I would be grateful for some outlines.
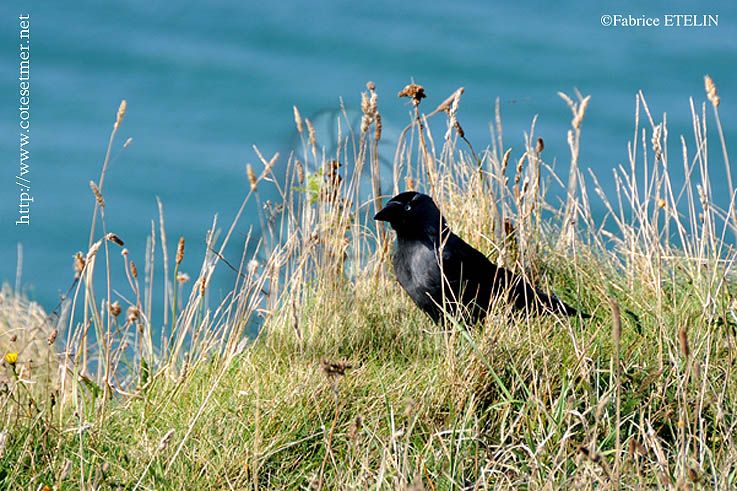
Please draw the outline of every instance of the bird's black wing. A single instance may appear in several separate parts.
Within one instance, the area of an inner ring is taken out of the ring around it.
[[[576,316],[579,312],[553,295],[548,295],[530,283],[523,277],[493,263],[482,253],[471,246],[454,234],[450,234],[443,247],[443,270],[446,280],[457,299],[462,299],[462,303],[467,307],[473,305],[472,312],[477,319],[485,313],[489,306],[501,296],[519,310],[554,313],[569,316]],[[583,313],[584,318],[589,316]]]
[[[494,298],[505,291],[504,285],[508,285],[514,280],[510,272],[496,266],[484,255],[451,232],[441,247],[442,253],[442,268],[446,284],[449,288],[454,300],[463,304],[474,320],[478,320],[485,315]]]

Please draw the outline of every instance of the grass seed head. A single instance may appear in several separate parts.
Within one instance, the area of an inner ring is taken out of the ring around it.
[[[108,241],[112,242],[121,247],[125,246],[124,245],[124,242],[117,234],[113,233],[108,233],[105,237]]]
[[[349,363],[344,361],[332,362],[324,358],[321,362],[321,368],[326,375],[330,378],[344,376],[347,369],[350,369],[354,367]]]
[[[296,127],[299,133],[302,134],[304,129],[303,122],[301,115],[296,105],[293,107],[294,119]]]
[[[157,452],[160,452],[166,449],[170,442],[175,432],[175,430],[174,429],[170,429],[164,436],[160,441],[160,442],[157,448]]]
[[[704,78],[705,84],[705,88],[707,95],[707,97],[714,107],[717,108],[720,103],[720,99],[717,93],[717,90],[714,82],[712,78],[707,74]]]
[[[75,278],[80,278],[81,274],[84,269],[86,262],[85,257],[80,250],[73,256],[74,262],[74,266]]]
[[[297,179],[299,184],[303,184],[304,182],[305,176],[304,167],[301,161],[296,159],[295,164]]]
[[[250,189],[255,192],[257,189],[257,178],[254,170],[251,164],[248,164],[246,169],[247,173],[248,180],[250,185]]]
[[[127,107],[127,103],[125,99],[123,99],[120,104],[116,115],[116,120],[114,124],[114,129],[116,129],[117,130],[123,119],[126,112]]]
[[[136,306],[132,305],[128,307],[126,314],[127,321],[130,323],[137,321],[140,316],[140,311]]]
[[[412,104],[417,107],[426,95],[423,86],[413,83],[408,85],[407,85],[398,93],[398,97],[407,97],[411,98]]]
[[[307,126],[308,130],[309,143],[313,148],[317,145],[315,128],[314,127],[312,123],[309,119],[305,119],[305,122]]]
[[[683,327],[678,331],[679,345],[682,353],[685,358],[688,358],[690,354],[690,349],[688,341],[687,331],[685,327]]]
[[[182,262],[184,255],[185,244],[185,240],[183,236],[180,236],[178,243],[176,255],[176,265],[178,265]]]
[[[89,183],[89,185],[95,197],[97,204],[102,208],[106,207],[105,206],[105,202],[99,188],[95,182],[91,180]]]
[[[122,309],[118,301],[115,301],[110,304],[109,308],[111,315],[116,318],[121,314],[122,310]]]

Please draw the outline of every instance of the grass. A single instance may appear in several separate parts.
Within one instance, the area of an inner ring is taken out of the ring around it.
[[[578,157],[588,97],[560,95],[571,110],[569,175],[562,180],[553,173],[532,125],[519,155],[503,142],[498,108],[491,145],[477,153],[463,132],[459,107],[461,88],[432,112],[423,112],[424,88],[414,85],[401,91],[413,102],[410,121],[398,141],[392,177],[393,190],[422,189],[433,195],[456,232],[490,256],[593,315],[590,320],[516,315],[500,304],[482,326],[463,326],[453,318],[436,327],[401,292],[388,263],[392,234],[372,225],[371,215],[381,206],[378,146],[383,128],[374,84],[362,96],[363,121],[357,135],[340,130],[338,155],[325,156],[310,122],[295,109],[295,121],[303,149],[289,158],[285,176],[273,174],[278,155],[266,159],[255,149],[264,169],[247,168],[247,194],[234,222],[223,229],[216,219],[208,232],[201,271],[190,281],[178,268],[193,246],[182,237],[170,264],[163,211],[143,251],[128,251],[105,221],[104,178],[126,106],[118,111],[101,177],[90,186],[96,198],[88,251],[75,256],[76,278],[60,314],[42,320],[59,338],[46,343],[46,357],[58,359],[58,376],[36,378],[27,339],[2,338],[4,351],[20,355],[6,359],[0,430],[0,485],[5,488],[240,489],[248,488],[387,489],[584,488],[698,487],[728,489],[737,486],[736,407],[737,397],[733,237],[736,233],[734,195],[724,210],[712,200],[707,132],[713,117],[727,170],[729,164],[718,112],[719,100],[710,78],[706,85],[708,104],[691,102],[694,136],[680,138],[681,153],[670,159],[667,122],[654,119],[641,92],[637,96],[635,140],[629,143],[630,162],[615,169],[607,192],[581,170]],[[283,200],[262,214],[263,238],[256,243],[247,238],[240,262],[226,262],[224,253],[242,214],[265,186],[275,186]],[[5,290],[1,311],[6,332],[25,324],[30,306],[19,294]],[[208,300],[211,277],[218,268],[238,270],[232,290],[219,304]],[[441,136],[430,132],[430,119],[447,116],[447,131]],[[670,173],[682,165],[687,184],[674,190]],[[590,214],[594,198],[609,211],[602,221]],[[245,335],[256,320],[263,326],[253,340]],[[152,291],[160,274],[165,276],[163,293]],[[123,275],[115,276],[113,261],[122,263]],[[563,200],[551,198],[555,187],[563,190]],[[154,295],[164,299],[158,312]]]

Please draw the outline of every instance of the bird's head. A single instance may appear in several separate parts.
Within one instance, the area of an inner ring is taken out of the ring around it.
[[[399,194],[390,199],[386,206],[374,216],[374,220],[388,222],[398,234],[413,235],[422,233],[436,234],[445,223],[438,208],[430,196],[412,191],[408,191]]]

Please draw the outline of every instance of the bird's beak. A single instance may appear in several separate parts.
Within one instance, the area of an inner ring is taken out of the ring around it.
[[[379,211],[374,217],[374,220],[379,221],[383,221],[390,222],[398,218],[398,214],[403,209],[402,204],[396,201],[389,201],[384,208]]]

